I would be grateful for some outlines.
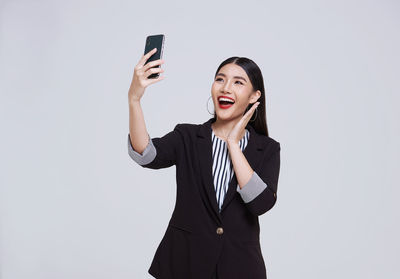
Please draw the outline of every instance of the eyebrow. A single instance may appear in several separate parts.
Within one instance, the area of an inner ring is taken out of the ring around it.
[[[246,83],[247,81],[244,77],[240,76],[234,76],[233,78],[241,79],[245,81]],[[225,77],[226,77],[226,75],[222,73],[218,73],[217,76],[220,76],[218,75]]]

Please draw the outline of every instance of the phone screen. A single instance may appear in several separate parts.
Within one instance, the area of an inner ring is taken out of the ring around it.
[[[151,35],[146,38],[146,41],[144,54],[148,53],[150,51],[155,48],[157,48],[157,50],[146,62],[146,64],[152,61],[157,60],[162,58],[164,43],[165,36],[163,34],[160,34],[156,35]],[[160,74],[158,73],[153,73],[155,74],[151,74],[148,78],[158,78]],[[156,66],[152,68],[158,67],[159,69],[160,65]]]

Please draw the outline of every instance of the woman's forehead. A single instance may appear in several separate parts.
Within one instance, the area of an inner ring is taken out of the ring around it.
[[[239,78],[241,77],[248,81],[248,77],[245,71],[239,66],[235,64],[230,63],[230,64],[225,65],[221,68],[217,74],[217,76],[221,76],[231,78]]]

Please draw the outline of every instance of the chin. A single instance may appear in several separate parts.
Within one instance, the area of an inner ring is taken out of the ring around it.
[[[234,119],[234,115],[231,113],[226,113],[222,112],[222,113],[217,111],[216,114],[218,119],[221,120],[230,120]]]

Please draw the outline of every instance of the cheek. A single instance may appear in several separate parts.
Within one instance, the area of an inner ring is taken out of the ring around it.
[[[243,90],[238,92],[237,97],[239,101],[241,104],[242,105],[246,107],[249,104],[251,95],[247,90]]]
[[[241,104],[237,104],[236,109],[238,111],[242,112],[246,109],[247,105],[247,103],[239,103]]]
[[[248,100],[246,99],[242,99],[240,103],[238,103],[236,109],[242,113],[244,113],[249,104],[248,105]]]
[[[242,108],[246,108],[248,104],[248,98],[244,97],[242,96],[244,95],[239,95],[237,96],[241,96],[237,98],[236,102],[238,106],[238,107]]]

